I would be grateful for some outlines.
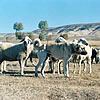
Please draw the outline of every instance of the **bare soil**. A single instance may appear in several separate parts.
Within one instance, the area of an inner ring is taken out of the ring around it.
[[[73,65],[74,64],[70,63],[70,78],[68,78],[64,77],[63,73],[59,75],[56,73],[57,74],[53,74],[48,71],[49,69],[47,66],[45,73],[45,78],[42,78],[42,77],[40,73],[41,66],[39,69],[39,76],[37,79],[34,75],[34,67],[25,67],[24,72],[25,73],[22,77],[19,73],[19,64],[16,62],[8,62],[7,66],[7,70],[9,70],[3,74],[0,75],[0,100],[100,100],[100,64],[94,64],[92,65],[93,71],[90,75],[89,72],[89,66],[87,66],[87,72],[83,72],[83,70],[81,74],[78,74],[79,69],[77,65],[76,73],[74,75],[73,72]],[[27,64],[31,65],[30,63]],[[57,69],[56,70],[57,72]]]
[[[33,66],[32,67],[30,62],[28,62],[28,65],[31,67],[25,67],[24,71],[24,75],[22,77],[19,73],[20,68],[18,62],[8,62],[7,67],[7,69],[8,71],[0,75],[0,100],[100,100],[100,64],[97,64],[93,63],[92,66],[93,71],[90,75],[89,72],[89,67],[87,64],[87,70],[85,73],[83,70],[81,74],[78,74],[79,68],[77,65],[76,73],[74,75],[73,72],[73,63],[70,63],[69,71],[70,73],[70,78],[64,77],[63,73],[62,74],[58,75],[57,72],[57,68],[55,68],[56,70],[56,74],[53,74],[49,72],[49,68],[47,67],[46,66],[45,74],[45,78],[42,78],[42,77],[40,73],[41,66],[39,69],[39,76],[37,79],[34,75],[34,72],[35,70]],[[62,67],[62,72],[63,72],[63,68]]]

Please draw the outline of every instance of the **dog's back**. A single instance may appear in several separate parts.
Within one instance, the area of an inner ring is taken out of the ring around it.
[[[52,56],[53,56],[59,59],[62,59],[64,55],[64,49],[65,43],[63,44],[50,44],[46,46],[46,49],[49,55],[50,54]]]

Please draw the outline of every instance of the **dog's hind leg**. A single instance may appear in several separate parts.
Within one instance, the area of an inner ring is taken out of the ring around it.
[[[49,61],[49,69],[50,73],[53,73],[53,67],[52,69],[53,63],[52,61]]]
[[[47,54],[47,52],[43,51],[41,52],[39,52],[38,55],[39,61],[35,68],[35,76],[38,77],[38,69],[41,64],[43,64],[46,58]]]
[[[58,69],[58,74],[61,74],[61,65],[60,67],[62,60],[59,60],[57,65]]]
[[[44,79],[45,77],[44,72],[48,62],[49,58],[48,56],[45,61],[44,60],[43,65],[41,69],[41,74],[43,77]]]

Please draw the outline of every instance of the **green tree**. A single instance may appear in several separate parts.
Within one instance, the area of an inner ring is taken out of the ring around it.
[[[21,31],[19,30],[23,30],[23,24],[21,23],[16,22],[13,26],[13,29],[17,31],[15,32]]]
[[[17,31],[23,30],[23,24],[21,23],[16,22],[13,26],[13,29],[16,30],[15,34],[17,39],[22,39],[24,37],[24,33],[19,32]]]
[[[46,21],[40,21],[38,25],[38,26],[41,30],[41,34],[43,31],[46,31],[48,27],[48,22]]]
[[[23,24],[21,23],[19,23],[18,28],[19,26],[19,31],[22,30],[23,30]]]
[[[19,30],[17,21],[13,26],[13,29],[17,31],[16,32]]]

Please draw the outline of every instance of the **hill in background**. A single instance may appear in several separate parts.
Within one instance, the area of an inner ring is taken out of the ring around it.
[[[59,36],[61,34],[68,34],[69,39],[78,38],[83,37],[89,40],[100,40],[100,23],[90,23],[86,24],[78,24],[66,25],[58,27],[47,28],[49,29],[46,31],[46,35],[54,35],[55,37],[55,35]],[[34,30],[33,33],[35,34],[39,34],[40,33],[40,29],[36,29],[38,30]]]
[[[45,33],[46,36],[50,35],[51,37],[52,35],[52,40],[53,40],[59,36],[59,35],[64,34],[68,34],[68,38],[69,40],[78,39],[82,37],[87,39],[88,40],[99,40],[100,42],[100,23],[90,23],[86,24],[78,24],[66,25],[58,27],[49,27],[47,31]],[[16,41],[15,33],[0,33],[0,41],[6,41],[6,39],[7,37],[9,41],[13,41],[17,42]],[[40,29],[39,29],[32,31],[35,36],[35,37],[39,37],[37,36],[41,33]],[[25,32],[23,33],[27,34],[30,32]]]

